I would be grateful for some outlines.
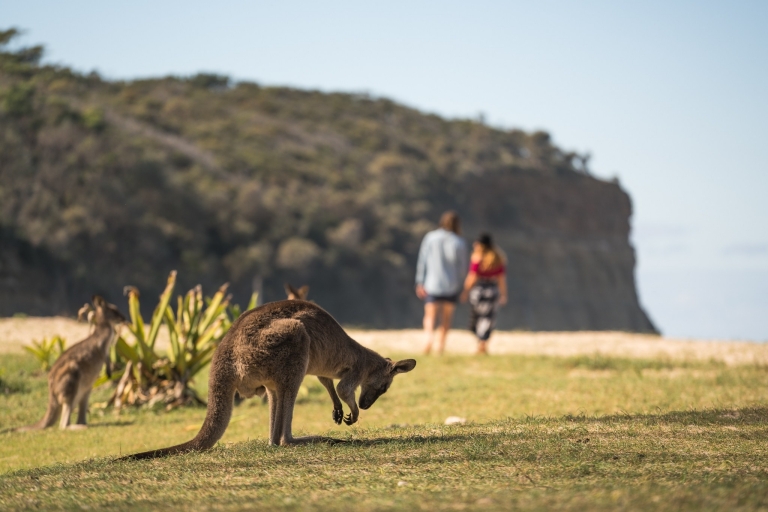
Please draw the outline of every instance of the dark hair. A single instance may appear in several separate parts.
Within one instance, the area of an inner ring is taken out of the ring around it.
[[[450,210],[443,213],[439,223],[440,227],[446,230],[451,231],[456,234],[460,234],[461,230],[460,225],[460,220],[458,214],[454,211]]]
[[[488,233],[480,233],[475,242],[481,245],[483,253],[479,268],[484,271],[493,270],[505,264],[505,258],[502,252],[494,246],[492,236]]]
[[[481,233],[476,240],[476,241],[482,245],[487,248],[493,248],[493,242],[492,237],[490,234],[486,233]]]

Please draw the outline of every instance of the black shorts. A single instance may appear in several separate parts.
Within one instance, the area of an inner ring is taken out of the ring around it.
[[[425,299],[425,303],[446,302],[457,303],[459,298],[460,294],[450,295],[430,295],[428,294]]]

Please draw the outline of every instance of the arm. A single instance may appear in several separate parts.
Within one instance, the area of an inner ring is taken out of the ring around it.
[[[461,303],[467,301],[469,292],[476,283],[478,278],[474,263],[471,263],[471,257],[469,262],[466,263],[466,276],[464,280],[464,284],[460,298]]]
[[[470,269],[470,259],[469,255],[468,250],[465,243],[462,243],[457,259],[458,269],[457,275],[463,279],[468,276],[468,273]]]
[[[469,292],[476,283],[478,279],[477,273],[471,270],[467,275],[464,283],[464,287],[460,298],[461,302],[467,302]]]
[[[423,299],[427,296],[423,286],[426,275],[426,256],[427,250],[426,237],[422,241],[420,248],[417,262],[415,282],[416,282],[416,293],[419,298]]]
[[[507,303],[508,299],[507,286],[506,273],[502,273],[498,278],[498,284],[500,293],[499,304],[504,305]]]

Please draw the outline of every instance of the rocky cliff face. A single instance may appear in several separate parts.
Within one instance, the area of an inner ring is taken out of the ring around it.
[[[499,326],[503,328],[541,330],[625,330],[654,333],[655,328],[638,303],[634,277],[635,258],[633,249],[628,242],[631,203],[628,195],[616,183],[607,183],[584,176],[574,175],[566,177],[539,176],[522,173],[497,173],[467,186],[468,232],[476,232],[488,225],[509,257],[509,305],[499,317]]]
[[[655,330],[638,303],[634,282],[634,254],[628,240],[631,200],[619,186],[589,177],[582,156],[557,148],[546,133],[498,130],[469,120],[446,120],[376,98],[230,83],[227,78],[209,75],[113,83],[62,68],[38,66],[35,52],[0,53],[0,314],[71,314],[95,292],[120,305],[122,287],[131,284],[142,290],[148,310],[171,269],[178,269],[181,288],[200,284],[211,291],[228,280],[236,302],[246,303],[254,280],[263,279],[265,300],[282,299],[284,282],[311,285],[310,297],[347,324],[385,328],[420,326],[422,307],[412,291],[415,261],[420,241],[446,208],[459,210],[469,239],[484,231],[492,232],[509,257],[510,303],[500,316],[499,327],[540,330],[587,329]]]

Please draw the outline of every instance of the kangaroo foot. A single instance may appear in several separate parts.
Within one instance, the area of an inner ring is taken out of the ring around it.
[[[84,430],[88,428],[86,424],[72,424],[68,426],[65,428],[68,430]]]
[[[332,413],[332,417],[334,422],[339,425],[342,423],[343,415],[344,417],[343,410],[341,409],[334,409]]]
[[[346,425],[351,425],[357,422],[357,416],[353,417],[351,413],[347,415],[346,415],[343,420]]]

